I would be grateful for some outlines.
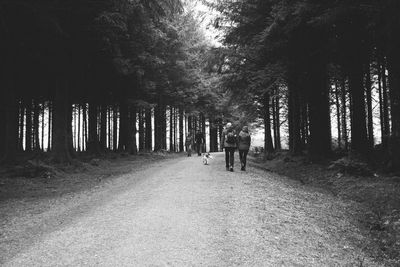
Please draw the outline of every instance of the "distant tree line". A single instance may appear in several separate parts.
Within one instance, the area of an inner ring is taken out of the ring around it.
[[[332,124],[337,138],[335,143],[338,148],[346,150],[363,157],[370,158],[375,145],[379,144],[387,165],[398,169],[400,165],[400,56],[399,48],[400,42],[400,2],[393,0],[374,1],[370,0],[340,1],[317,0],[296,0],[292,1],[278,0],[222,0],[220,1],[205,1],[211,7],[219,11],[221,15],[215,19],[215,27],[223,31],[225,48],[220,53],[226,57],[225,63],[224,84],[235,96],[246,96],[246,101],[239,97],[239,105],[253,115],[255,109],[247,103],[258,103],[259,117],[264,118],[266,127],[265,142],[266,151],[273,151],[280,148],[280,129],[282,116],[278,113],[287,110],[287,116],[290,151],[295,154],[307,152],[312,159],[319,159],[329,157],[332,151]],[[380,141],[373,135],[379,130]]]
[[[207,60],[212,49],[199,29],[199,22],[193,13],[185,12],[182,2],[178,0],[108,0],[56,1],[0,0],[0,155],[2,162],[12,162],[19,158],[21,153],[45,151],[51,152],[51,159],[55,162],[70,162],[77,152],[83,151],[95,155],[108,151],[135,153],[139,150],[153,150],[170,149],[174,151],[183,151],[184,133],[205,128],[206,120],[210,122],[211,149],[217,150],[217,132],[220,122],[217,109],[221,96],[213,86],[213,71]],[[167,148],[167,131],[169,136]]]

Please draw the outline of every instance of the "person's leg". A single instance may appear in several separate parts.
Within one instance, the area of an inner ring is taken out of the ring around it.
[[[224,151],[225,149],[225,156],[226,170],[229,170],[229,148],[225,148]]]
[[[243,150],[239,150],[239,156],[241,164],[242,167],[243,165]]]
[[[243,170],[247,169],[246,168],[246,166],[247,160],[248,150],[246,150],[244,151],[243,160]]]
[[[196,146],[198,156],[201,156],[200,147],[201,149],[201,144],[199,143],[196,144],[197,148]]]
[[[230,148],[229,151],[229,160],[230,170],[233,171],[234,163],[234,156],[235,148]]]

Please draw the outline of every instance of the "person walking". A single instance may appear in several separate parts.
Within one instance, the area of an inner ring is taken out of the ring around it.
[[[222,133],[221,144],[223,147],[225,151],[225,156],[226,170],[229,171],[233,172],[234,162],[234,153],[237,147],[237,138],[235,130],[233,128],[231,123],[227,123],[225,128]]]
[[[239,154],[241,165],[241,170],[244,171],[246,170],[246,165],[247,157],[251,142],[251,137],[247,126],[244,126],[238,136],[238,144]]]
[[[187,135],[185,143],[187,154],[188,157],[191,157],[192,151],[193,140],[193,136],[192,133],[188,132],[190,133]]]
[[[200,131],[196,133],[195,139],[196,145],[196,149],[198,156],[201,156],[203,144],[205,144],[205,139],[204,134]]]

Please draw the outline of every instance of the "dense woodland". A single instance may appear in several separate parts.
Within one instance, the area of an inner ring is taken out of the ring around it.
[[[4,163],[12,162],[27,154],[48,153],[54,162],[67,162],[83,152],[93,156],[112,151],[135,154],[139,151],[161,150],[184,151],[184,136],[190,131],[209,129],[209,146],[211,151],[219,151],[218,142],[222,126],[227,121],[232,121],[238,126],[253,123],[264,126],[265,152],[270,153],[282,149],[287,135],[289,151],[294,154],[307,154],[313,160],[329,158],[336,149],[394,168],[400,166],[400,68],[399,1],[346,0],[229,0],[201,1],[217,14],[212,25],[220,34],[222,46],[212,47],[200,27],[202,18],[190,9],[191,1],[167,0],[108,0],[56,1],[0,0],[0,71],[1,105],[0,114],[0,153]],[[379,160],[374,159],[378,152]]]
[[[216,110],[224,94],[213,88],[217,81],[215,67],[209,64],[208,57],[213,56],[213,48],[209,44],[199,26],[200,21],[196,14],[177,0],[115,0],[52,1],[0,0],[0,28],[1,50],[0,55],[1,77],[0,153],[4,162],[14,162],[26,155],[36,156],[48,151],[53,162],[68,163],[81,152],[96,155],[109,151],[115,151],[134,154],[138,151],[163,150],[180,151],[184,149],[184,136],[188,131],[205,130],[206,122],[210,125],[210,149],[217,151],[217,130],[222,127]]]
[[[259,116],[265,120],[265,148],[268,153],[281,148],[281,126],[287,121],[289,137],[289,149],[294,154],[306,153],[314,160],[330,157],[334,149],[350,151],[352,155],[383,164],[388,167],[398,168],[400,161],[400,54],[399,50],[400,40],[400,2],[393,0],[372,1],[368,0],[340,0],[336,1],[294,0],[221,0],[205,2],[221,14],[215,21],[215,26],[225,33],[224,38],[225,51],[221,51],[227,65],[223,78],[225,86],[231,90],[241,104],[242,109],[253,113],[250,99],[259,104]]]

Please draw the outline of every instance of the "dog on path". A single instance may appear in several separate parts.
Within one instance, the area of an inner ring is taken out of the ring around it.
[[[209,154],[211,153],[204,153],[202,159],[204,165],[208,165],[209,164],[209,160],[213,159],[213,157]]]

